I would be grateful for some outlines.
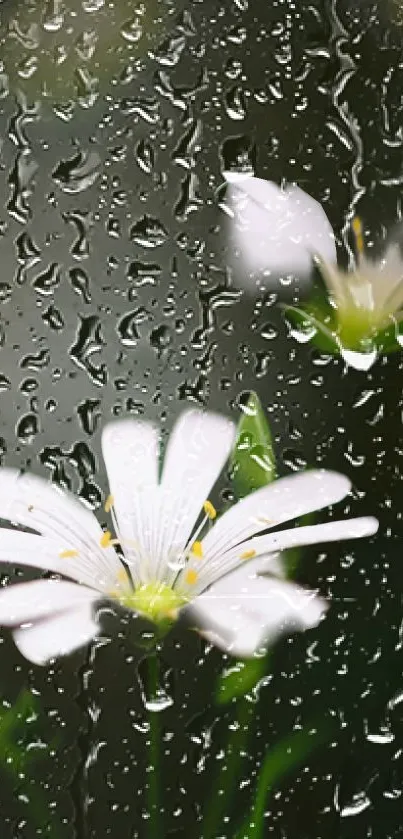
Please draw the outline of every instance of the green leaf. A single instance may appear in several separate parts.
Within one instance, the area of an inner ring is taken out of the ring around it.
[[[255,392],[251,392],[247,402],[242,408],[243,413],[238,425],[237,434],[231,460],[231,473],[234,489],[238,498],[242,498],[254,491],[272,482],[276,478],[275,459],[270,428],[258,396]]]
[[[220,677],[216,691],[216,701],[218,705],[225,705],[229,703],[234,699],[237,699],[250,693],[263,676],[267,670],[267,657],[259,657],[244,661],[238,661],[230,668],[224,670]]]
[[[268,798],[283,777],[298,766],[302,765],[308,756],[320,745],[326,743],[329,739],[333,730],[333,726],[330,720],[324,719],[319,721],[314,721],[300,730],[287,736],[277,744],[273,748],[266,757],[259,774],[253,805],[249,816],[236,836],[236,839],[263,839],[265,832],[265,821],[264,817]]]

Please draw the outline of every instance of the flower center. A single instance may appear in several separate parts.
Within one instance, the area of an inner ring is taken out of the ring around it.
[[[178,610],[188,601],[185,597],[177,592],[172,587],[165,583],[157,581],[158,582],[150,582],[139,586],[131,593],[120,594],[118,598],[122,605],[129,609],[137,612],[157,624],[176,621]]]

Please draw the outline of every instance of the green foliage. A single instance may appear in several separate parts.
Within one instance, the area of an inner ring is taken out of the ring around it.
[[[28,758],[26,749],[20,744],[21,737],[27,725],[38,716],[35,710],[35,704],[31,693],[25,690],[20,693],[14,705],[7,707],[3,700],[3,707],[0,711],[0,768],[17,779],[20,770],[27,762]]]
[[[247,402],[242,409],[243,413],[238,424],[237,435],[231,460],[231,475],[235,492],[239,499],[244,497],[251,492],[272,482],[276,478],[276,473],[271,431],[265,414],[259,399],[256,393],[251,392]]]
[[[287,736],[273,747],[264,760],[258,779],[253,804],[249,815],[235,839],[263,839],[265,827],[264,815],[266,810],[268,797],[277,786],[283,777],[299,766],[303,765],[306,760],[315,749],[329,740],[333,727],[329,720],[322,719],[304,727],[300,730]]]
[[[219,705],[225,705],[250,693],[267,671],[267,657],[258,657],[245,661],[238,661],[231,667],[223,671],[219,679],[216,691],[216,703]]]
[[[15,703],[11,705],[3,700],[0,710],[0,773],[3,772],[15,786],[21,787],[22,781],[28,782],[28,768],[38,760],[38,751],[29,747],[33,738],[29,727],[38,720],[39,714],[36,701],[28,690],[24,690],[19,695]],[[40,829],[42,835],[47,835],[55,839],[59,834],[54,825],[49,823],[49,805],[37,783],[34,787],[30,784],[29,799],[29,812],[32,823]],[[54,742],[51,747],[55,746]]]

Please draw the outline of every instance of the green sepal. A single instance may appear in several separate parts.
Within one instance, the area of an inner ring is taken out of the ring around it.
[[[392,323],[364,341],[348,343],[346,340],[342,342],[338,334],[337,327],[330,307],[306,304],[302,307],[296,307],[288,305],[282,306],[291,327],[296,328],[308,336],[307,341],[326,354],[340,355],[343,348],[355,352],[370,352],[375,349],[381,354],[389,354],[402,350],[402,345],[397,338],[401,337],[403,343],[403,331],[400,327],[400,323]]]
[[[276,477],[276,472],[271,431],[259,398],[255,392],[251,392],[247,402],[242,408],[243,412],[237,428],[237,435],[231,459],[231,477],[235,493],[239,499],[254,491],[271,483]]]
[[[305,308],[287,305],[282,306],[291,327],[295,327],[307,336],[307,340],[323,352],[331,354],[340,354],[340,343],[337,338],[329,312],[324,309],[320,309],[316,307],[312,310],[307,307]]]

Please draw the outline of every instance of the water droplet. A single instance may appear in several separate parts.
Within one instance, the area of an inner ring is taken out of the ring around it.
[[[8,377],[7,378],[4,374],[0,373],[0,393],[4,392],[11,389],[11,382]]]
[[[101,10],[104,6],[105,0],[82,0],[82,6],[84,11],[88,13],[93,13]]]
[[[340,801],[340,787],[337,785],[334,798],[334,804],[336,809],[342,817],[353,817],[358,815],[371,806],[371,800],[368,796],[366,790],[362,790],[354,794],[350,800],[344,804]]]
[[[241,121],[245,119],[247,114],[246,109],[246,101],[244,92],[241,86],[235,86],[226,93],[225,100],[225,107],[227,114],[232,120]]]
[[[88,238],[88,233],[86,223],[88,214],[84,211],[73,210],[62,214],[62,218],[66,223],[70,223],[75,226],[77,233],[77,238],[73,243],[70,249],[72,256],[77,260],[81,260],[85,259],[89,256],[90,250]]]
[[[194,154],[201,149],[202,121],[194,119],[180,139],[173,153],[172,157],[176,163],[186,169],[190,169],[195,165]]]
[[[12,293],[12,288],[10,284],[5,282],[0,282],[0,303],[5,303],[9,301],[11,297]]]
[[[47,269],[36,276],[33,281],[32,285],[36,292],[43,296],[49,296],[53,294],[55,289],[60,285],[61,279],[61,271],[60,266],[56,263],[52,263]]]
[[[173,699],[169,692],[169,683],[171,675],[171,669],[166,669],[161,674],[161,661],[155,656],[149,656],[141,660],[138,666],[137,671],[143,704],[148,711],[159,713],[173,705]],[[158,671],[158,683],[150,685],[149,669],[152,668]]]
[[[181,221],[186,221],[189,215],[200,207],[203,202],[197,192],[198,179],[194,172],[189,172],[181,182],[180,195],[174,209],[176,218]]]
[[[7,209],[10,215],[16,219],[20,224],[26,224],[32,216],[32,212],[28,202],[29,197],[32,192],[31,187],[31,183],[38,169],[38,165],[29,151],[25,148],[24,152],[19,153],[16,158],[15,164],[10,173],[8,181],[11,189],[11,195],[7,205]]]
[[[148,285],[155,286],[162,272],[161,265],[154,263],[150,263],[138,261],[132,261],[128,267],[126,275],[128,280],[132,282],[136,288]]]
[[[85,303],[89,304],[91,301],[90,282],[89,278],[83,269],[79,268],[74,268],[69,270],[69,275],[73,289],[77,294],[81,295]]]
[[[166,325],[162,325],[151,331],[150,337],[150,344],[156,349],[159,356],[161,356],[164,350],[166,350],[172,342],[172,337],[170,328]]]
[[[140,307],[135,310],[125,314],[117,324],[117,331],[120,340],[125,346],[132,347],[138,346],[136,345],[141,336],[138,330],[138,326],[151,318],[149,312],[142,307]]]
[[[135,150],[135,158],[139,168],[147,174],[151,173],[154,167],[155,161],[155,155],[154,150],[152,146],[148,141],[141,139],[138,143]]]
[[[77,92],[77,97],[81,107],[87,109],[93,107],[99,96],[99,78],[94,75],[86,68],[76,68],[75,73],[75,84]],[[72,191],[82,191],[80,190],[69,190]]]
[[[153,124],[157,124],[160,118],[159,105],[158,101],[155,99],[146,99],[138,98],[136,99],[123,99],[121,108],[123,114],[128,115],[133,114],[141,117],[146,123]]]
[[[36,414],[30,413],[23,416],[19,421],[16,428],[16,432],[18,437],[24,444],[28,445],[32,443],[39,430],[38,418]]]
[[[342,357],[348,365],[356,370],[367,371],[371,368],[377,359],[378,355],[377,350],[375,349],[369,352],[359,352],[346,349],[343,346],[340,351]]]
[[[88,61],[92,58],[95,52],[97,44],[97,34],[94,30],[83,31],[75,42],[75,50],[81,60]]]
[[[105,344],[101,331],[101,323],[99,317],[94,315],[86,317],[79,316],[80,324],[77,334],[76,341],[69,351],[72,360],[82,369],[86,371],[89,377],[94,384],[100,387],[106,384],[108,377],[107,365],[103,363],[96,365],[92,360],[93,355],[101,351]]]
[[[94,399],[86,399],[78,405],[76,409],[82,428],[86,434],[91,435],[96,431],[99,421],[101,417],[101,413],[98,409],[101,404],[100,400]]]
[[[135,16],[128,20],[122,25],[121,29],[121,33],[124,39],[131,43],[137,43],[142,36],[143,32],[143,28],[141,20],[136,14]]]
[[[62,0],[48,0],[45,5],[44,15],[42,21],[42,25],[45,30],[49,32],[57,32],[62,28],[64,21],[64,5]]]
[[[149,249],[158,247],[165,243],[168,235],[167,231],[159,220],[150,216],[145,215],[133,225],[130,231],[130,237],[136,244]]]
[[[64,326],[64,320],[61,312],[54,305],[50,305],[45,311],[42,315],[43,320],[52,330],[57,331],[61,331]]]
[[[94,151],[86,152],[80,151],[72,157],[61,161],[52,173],[53,178],[63,191],[69,193],[78,193],[82,192],[94,184],[100,174],[101,159],[99,154]]]
[[[41,370],[50,364],[50,354],[48,349],[44,349],[35,354],[29,354],[22,358],[20,362],[20,367],[24,369],[29,369],[35,371]]]
[[[150,57],[156,60],[161,65],[169,67],[173,67],[177,65],[179,61],[186,44],[186,40],[185,36],[180,34],[176,36],[170,37],[163,41],[155,52],[149,51]]]
[[[221,149],[222,167],[225,172],[230,172],[239,173],[245,175],[254,175],[255,169],[255,162],[256,152],[254,144],[250,137],[249,138],[246,134],[226,139],[223,143]]]

